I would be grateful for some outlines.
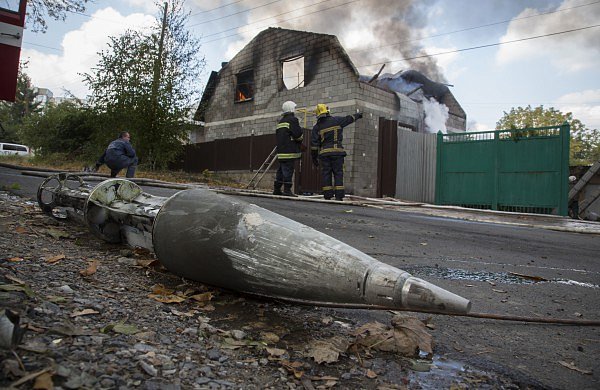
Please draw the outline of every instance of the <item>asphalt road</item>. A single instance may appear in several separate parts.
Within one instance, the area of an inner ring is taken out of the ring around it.
[[[573,233],[489,223],[471,222],[410,212],[398,212],[346,205],[288,201],[280,199],[239,197],[245,200],[305,224],[349,244],[379,260],[405,270],[471,300],[472,311],[524,316],[600,320],[600,239],[598,235]],[[516,382],[545,388],[580,389],[600,389],[600,327],[591,327],[524,323],[438,315],[432,321],[436,328],[432,333],[437,345],[436,352],[445,359],[514,378]],[[0,188],[33,199],[42,178],[19,175],[19,171],[0,168]],[[375,318],[385,321],[389,313],[357,311],[339,311],[346,316],[360,316],[367,320]],[[175,191],[146,187],[146,191],[155,195],[166,196]],[[536,282],[521,275],[543,278],[547,281]]]

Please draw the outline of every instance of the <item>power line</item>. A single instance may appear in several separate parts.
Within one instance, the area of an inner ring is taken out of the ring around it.
[[[192,25],[188,26],[188,28],[215,21],[224,19],[233,16],[244,13],[273,4],[282,1],[280,0],[273,0],[272,2],[266,3],[262,5],[250,8],[230,14],[216,18],[196,23]]]
[[[355,67],[359,68],[370,66],[380,65],[390,63],[406,61],[448,54],[484,48],[519,42],[552,36],[573,32],[580,31],[593,28],[600,27],[600,24],[594,25],[585,27],[567,30],[559,32],[523,38],[502,42],[477,46],[466,48],[431,54],[422,55],[395,60],[364,65],[357,66]]]
[[[291,13],[303,9],[317,5],[332,0],[324,0],[316,3],[290,11],[262,19],[258,21],[241,26],[239,26],[204,36],[207,37],[217,35],[225,32],[248,26],[270,19],[275,18],[282,15]],[[352,0],[347,2],[333,6],[321,9],[295,17],[283,20],[277,23],[281,23],[296,19],[302,18],[316,13],[325,11],[345,5],[353,3],[362,0]],[[204,43],[208,43],[235,36],[240,35],[241,32],[210,40],[202,42]],[[262,26],[257,28],[249,30],[242,31],[242,32],[259,30],[266,26]]]
[[[219,9],[235,4],[236,4],[241,2],[245,0],[238,0],[230,3],[219,6],[211,9],[198,12],[194,14],[191,14],[190,17],[192,17],[201,14],[211,12],[215,10]]]
[[[400,45],[400,44],[414,42],[427,39],[473,30],[508,23],[512,21],[515,21],[533,18],[574,9],[594,5],[600,3],[600,1],[595,1],[595,2],[552,11],[537,14],[495,22],[483,25],[470,27],[448,32],[431,35],[424,37],[415,39],[407,40],[376,47],[360,48],[348,50],[349,53],[360,52],[369,50],[370,51],[383,48]]]

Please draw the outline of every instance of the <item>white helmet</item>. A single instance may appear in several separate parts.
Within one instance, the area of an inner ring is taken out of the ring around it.
[[[287,101],[283,103],[282,108],[283,113],[292,113],[295,111],[296,105],[297,104],[292,101]]]

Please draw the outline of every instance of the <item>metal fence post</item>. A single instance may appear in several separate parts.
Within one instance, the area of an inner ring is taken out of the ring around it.
[[[492,210],[498,210],[499,188],[499,160],[498,162],[499,156],[499,131],[495,131],[494,134],[493,151],[493,155],[494,163],[492,169],[493,169],[492,176],[493,183],[494,187],[492,203],[491,206]]]
[[[437,134],[436,157],[436,161],[435,184],[435,204],[440,206],[442,199],[442,184],[441,186],[442,180],[442,155],[443,137],[443,133],[439,130]]]
[[[569,175],[570,153],[570,127],[569,123],[565,121],[560,127],[561,144],[562,148],[560,183],[560,203],[558,213],[563,216],[568,216],[568,179]]]

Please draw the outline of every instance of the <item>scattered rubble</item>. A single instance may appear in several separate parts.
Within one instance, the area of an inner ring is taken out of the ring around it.
[[[431,370],[435,365],[425,325],[416,318],[401,319],[397,317],[389,324],[360,324],[357,319],[342,318],[332,309],[305,307],[251,299],[188,281],[169,273],[157,263],[150,252],[105,243],[88,232],[45,216],[34,203],[0,192],[0,387],[51,389],[104,388],[178,389],[182,388],[243,389],[288,388],[415,388],[428,381],[435,387],[466,388],[475,377],[478,385],[501,386],[508,383],[506,379],[466,368],[446,376],[438,371],[435,377],[417,377],[415,372]],[[401,356],[398,350],[381,348],[391,334],[397,347],[400,327],[405,337],[412,339],[410,358]],[[330,345],[330,354],[316,354],[313,345]],[[370,344],[360,343],[365,329],[369,329]],[[422,351],[428,359],[422,362]]]

